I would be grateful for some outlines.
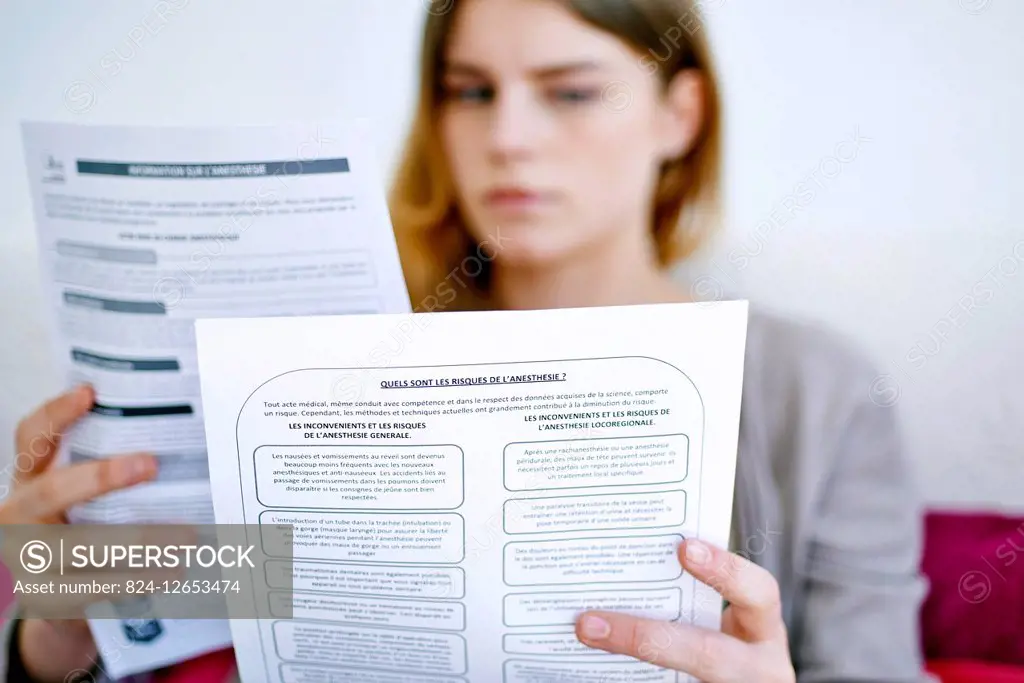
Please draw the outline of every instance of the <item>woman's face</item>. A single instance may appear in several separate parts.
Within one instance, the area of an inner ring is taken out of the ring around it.
[[[462,0],[448,43],[442,77],[441,133],[461,209],[476,240],[500,245],[499,262],[529,264],[564,259],[596,245],[648,239],[653,192],[661,162],[684,151],[692,130],[692,89],[684,89],[681,95],[665,96],[660,81],[639,64],[640,55],[617,37],[591,26],[553,0]]]

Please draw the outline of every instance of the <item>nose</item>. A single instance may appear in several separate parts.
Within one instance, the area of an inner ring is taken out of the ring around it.
[[[495,163],[504,163],[529,157],[538,144],[542,144],[543,124],[538,109],[528,88],[524,86],[505,87],[495,99],[492,109],[490,140],[490,156]]]

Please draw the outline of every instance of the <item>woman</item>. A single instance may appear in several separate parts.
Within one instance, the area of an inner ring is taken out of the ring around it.
[[[686,301],[668,268],[697,249],[714,225],[720,157],[719,99],[714,73],[696,7],[685,0],[447,0],[426,22],[419,107],[392,198],[392,214],[409,288],[418,310],[546,308]],[[680,561],[688,571],[720,592],[728,603],[721,633],[601,612],[581,615],[576,634],[588,646],[630,655],[714,683],[740,681],[922,681],[916,620],[924,586],[917,572],[920,537],[919,513],[891,412],[867,400],[874,372],[857,354],[825,333],[754,312],[749,323],[731,552],[691,541],[680,547]],[[153,463],[146,455],[56,469],[40,457],[0,509],[0,522],[57,522],[68,505],[153,477]],[[96,649],[84,629],[25,619],[9,629],[14,657],[35,679],[61,681],[72,669],[89,668]],[[18,435],[19,452],[40,435],[62,430],[87,410],[93,396],[83,390],[63,395],[25,419]],[[463,260],[487,252],[486,268],[471,278]]]
[[[709,233],[715,220],[721,132],[718,89],[697,5],[681,0],[448,0],[427,22],[422,58],[420,103],[390,205],[412,299],[419,309],[544,308],[684,301],[689,297],[672,279],[668,266],[692,253]],[[712,681],[788,681],[844,681],[922,681],[916,624],[923,587],[917,573],[921,523],[890,411],[871,404],[868,392],[875,374],[857,355],[824,333],[754,313],[749,323],[740,437],[732,555],[713,548],[703,564],[681,548],[682,565],[717,589],[729,603],[721,635],[612,615],[583,615],[576,631],[586,645],[640,657]],[[482,272],[459,265],[483,249],[493,258]]]

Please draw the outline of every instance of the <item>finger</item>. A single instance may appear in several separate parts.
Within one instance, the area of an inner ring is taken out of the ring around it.
[[[48,401],[21,421],[16,430],[16,456],[15,467],[22,481],[32,478],[44,470],[56,452],[61,436],[90,409],[94,401],[94,392],[89,386],[81,386],[76,389],[62,394]]]
[[[56,469],[44,477],[40,477],[12,493],[11,505],[24,524],[62,514],[68,508],[114,491],[147,481],[156,475],[156,460],[152,455],[140,453],[120,457],[99,459]]]
[[[577,637],[586,645],[616,654],[622,654],[666,668],[687,673],[706,683],[736,683],[754,680],[751,664],[753,654],[750,647],[741,641],[721,633],[682,623],[658,621],[617,613],[595,611],[583,613],[576,626]]]
[[[736,634],[748,641],[771,640],[785,635],[786,631],[782,617],[780,592],[777,581],[767,570],[740,556],[694,539],[687,539],[679,548],[680,561],[687,572],[716,591],[730,603],[732,617],[742,633]]]
[[[91,642],[92,636],[88,624],[85,620],[63,620],[44,621],[39,627],[61,635],[65,638],[69,638],[75,640],[82,640],[88,638]]]
[[[43,620],[47,621],[68,620],[74,621],[86,618],[85,610],[89,604],[89,595],[70,594],[66,595],[50,594],[32,594],[19,597],[18,601],[20,613],[19,618],[30,620]],[[110,596],[97,596],[96,599],[111,600]]]

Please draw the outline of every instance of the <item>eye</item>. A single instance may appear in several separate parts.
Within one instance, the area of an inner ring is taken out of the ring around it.
[[[549,97],[559,103],[573,104],[586,103],[594,100],[599,97],[599,93],[596,89],[590,88],[557,88],[549,91]]]
[[[486,103],[492,101],[495,95],[494,88],[488,85],[453,85],[449,84],[444,86],[443,91],[444,99],[448,101],[468,103]]]

